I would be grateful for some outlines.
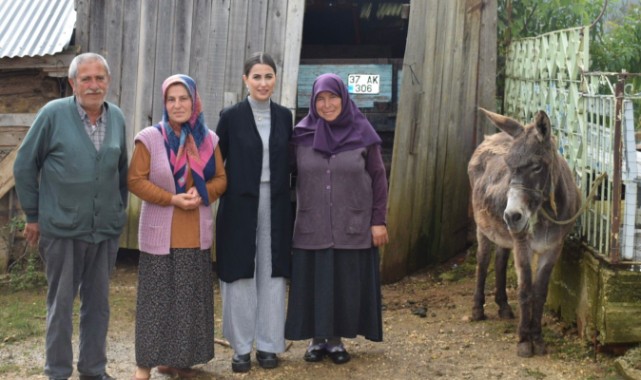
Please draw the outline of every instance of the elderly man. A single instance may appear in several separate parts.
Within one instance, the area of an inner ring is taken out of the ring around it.
[[[115,265],[119,236],[126,221],[125,210],[127,199],[127,157],[124,116],[118,106],[104,101],[111,78],[107,61],[99,54],[85,53],[74,58],[69,69],[69,82],[73,89],[74,96],[51,101],[41,109],[19,149],[14,168],[16,190],[27,220],[25,236],[29,244],[37,245],[45,265],[48,284],[45,374],[51,379],[68,379],[73,373],[72,318],[74,298],[79,293],[81,302],[80,315],[80,340],[77,367],[81,380],[107,380],[113,378],[106,373],[106,340],[109,318],[108,287],[110,275]]]

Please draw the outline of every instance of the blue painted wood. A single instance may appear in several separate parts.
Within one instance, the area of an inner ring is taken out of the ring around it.
[[[310,100],[313,82],[320,75],[326,73],[333,73],[338,75],[342,78],[344,83],[347,84],[348,74],[365,74],[380,75],[380,90],[379,94],[349,94],[357,106],[365,111],[369,108],[375,108],[374,102],[392,102],[393,80],[393,68],[391,64],[302,64],[299,69],[298,83],[297,88],[297,107],[300,109],[308,109],[310,104]],[[396,84],[397,92],[400,85],[400,84]]]

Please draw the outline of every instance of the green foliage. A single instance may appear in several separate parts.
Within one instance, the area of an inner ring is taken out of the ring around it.
[[[505,80],[505,64],[508,47],[513,40],[535,36],[558,30],[594,24],[590,31],[590,54],[591,58],[590,71],[602,71],[619,72],[623,70],[636,73],[641,72],[641,5],[639,1],[623,0],[608,0],[606,9],[602,10],[606,0],[499,0],[497,5],[498,9],[498,23],[497,28],[498,56],[497,91],[499,97],[503,97]],[[635,85],[633,92],[640,92],[641,79],[632,79]],[[603,15],[599,17],[603,10]]]
[[[5,225],[0,228],[0,234],[5,241],[6,245],[12,251],[10,256],[15,258],[9,266],[9,276],[0,283],[0,287],[8,285],[13,291],[44,287],[46,284],[46,278],[43,272],[43,265],[36,248],[27,246],[24,241],[20,244],[15,244],[14,238],[15,234],[23,230],[26,222],[23,216],[15,216]]]
[[[47,284],[46,277],[43,271],[43,266],[37,250],[27,247],[25,250],[24,255],[14,262],[10,267],[9,284],[12,290],[17,291],[22,290],[43,288]]]
[[[637,3],[631,3],[624,1],[618,1],[620,9],[613,5],[614,11],[605,14],[609,15],[603,25],[603,32],[594,36],[590,52],[592,60],[591,65],[591,70],[618,72],[625,70],[629,72],[641,72],[641,4]]]

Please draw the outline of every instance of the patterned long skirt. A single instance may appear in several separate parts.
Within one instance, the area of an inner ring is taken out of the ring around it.
[[[191,249],[171,249],[169,255],[154,255],[142,252],[139,259],[135,340],[136,362],[138,366],[151,368],[160,365],[182,368],[208,362],[214,357],[213,276],[209,250]]]
[[[314,338],[329,338],[336,337],[353,338],[360,335],[371,341],[382,341],[382,321],[379,258],[378,248],[355,250],[335,250],[330,248],[323,250],[307,250],[293,249],[292,273],[285,331],[286,339],[299,340]]]

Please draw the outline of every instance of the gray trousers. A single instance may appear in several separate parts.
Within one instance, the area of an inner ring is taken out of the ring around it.
[[[259,200],[257,234],[256,240],[257,246],[255,264],[255,273],[253,278],[236,280],[230,283],[220,281],[223,312],[223,334],[230,343],[236,353],[241,355],[251,352],[255,340],[256,350],[275,353],[283,352],[285,348],[284,328],[285,322],[285,302],[286,280],[281,277],[272,278],[270,195],[269,183],[261,183]]]
[[[84,375],[98,375],[104,373],[106,364],[106,338],[110,313],[108,298],[109,294],[109,278],[115,266],[118,247],[118,238],[113,238],[94,244],[72,239],[52,238],[41,236],[39,246],[40,254],[44,262],[48,284],[47,301],[45,375],[54,378],[70,378],[73,371],[73,351],[72,344],[73,322],[73,306],[75,297],[79,292],[81,303],[80,311],[78,371]]]

